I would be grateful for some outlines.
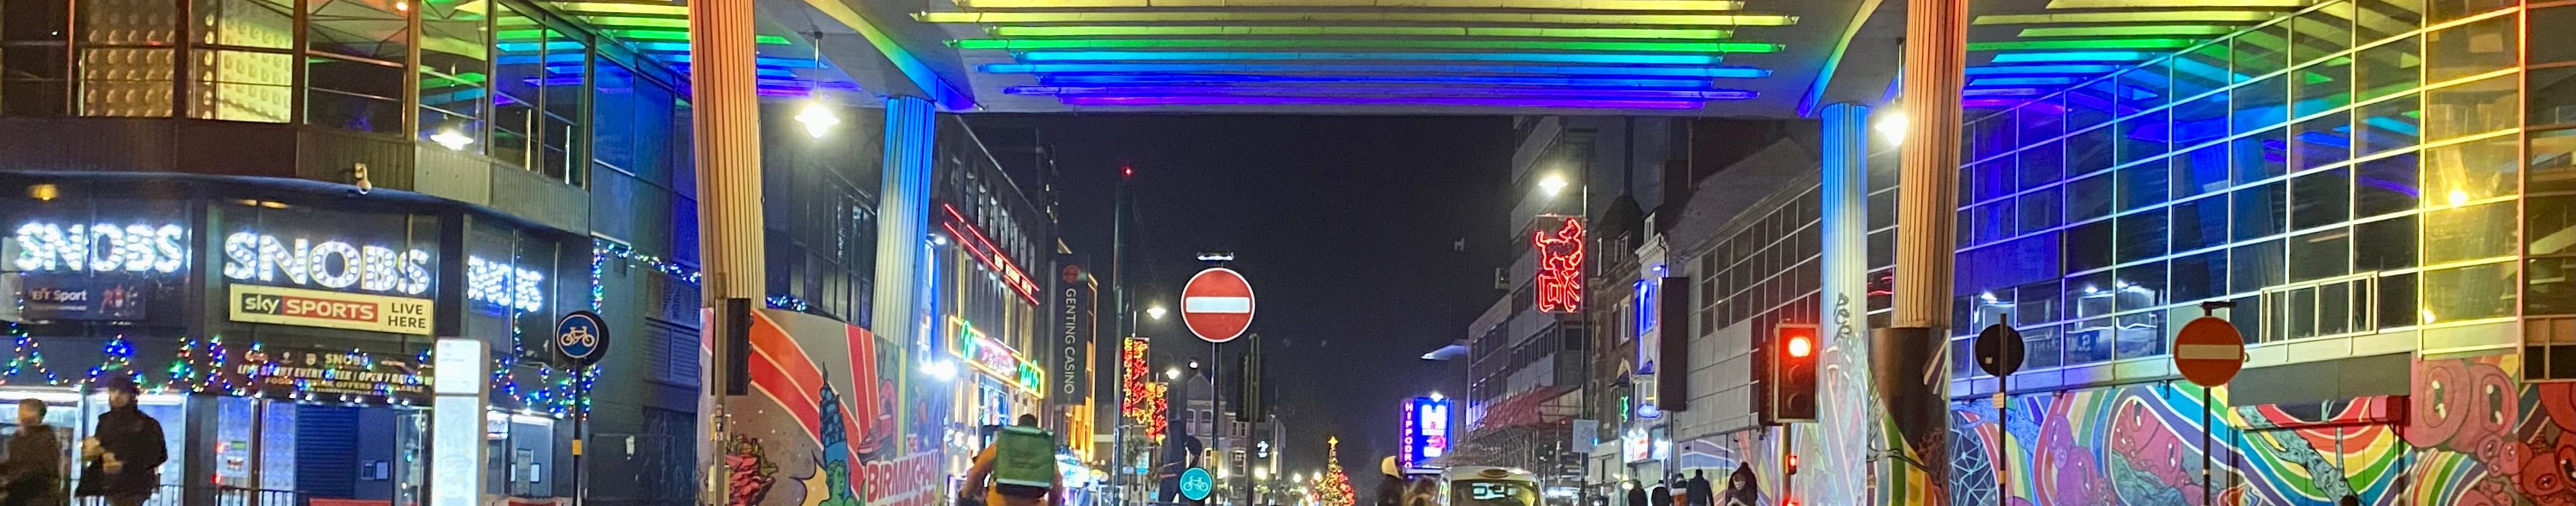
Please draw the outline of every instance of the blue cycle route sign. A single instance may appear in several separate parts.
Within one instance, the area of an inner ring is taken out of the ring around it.
[[[557,353],[575,367],[593,365],[604,357],[609,343],[609,332],[603,317],[590,311],[573,311],[559,320],[555,330],[554,347]]]
[[[1184,498],[1193,501],[1205,501],[1212,492],[1214,484],[1212,476],[1204,468],[1193,467],[1184,471],[1179,478],[1179,491]]]

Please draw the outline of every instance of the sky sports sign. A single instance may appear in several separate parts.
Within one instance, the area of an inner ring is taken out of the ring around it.
[[[232,321],[317,327],[421,335],[432,335],[433,302],[428,299],[383,296],[241,284],[231,284],[229,294]]]

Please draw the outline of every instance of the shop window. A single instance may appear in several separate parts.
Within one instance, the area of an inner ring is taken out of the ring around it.
[[[2291,152],[2295,159],[2294,170],[2307,170],[2343,162],[2349,159],[2352,147],[2349,112],[2339,111],[2299,122],[2293,130]]]
[[[2402,269],[2417,266],[2418,233],[2418,215],[2404,215],[2354,225],[2356,240],[2353,245],[2354,253],[2354,271],[2365,272]]]
[[[310,2],[308,14],[306,73],[306,124],[373,133],[403,133],[407,126],[400,124],[407,80],[402,62],[407,62],[411,33],[406,29],[408,13],[394,9],[393,5],[358,2]]]
[[[2428,207],[2457,207],[2492,198],[2513,195],[2519,183],[2519,170],[2523,164],[2518,160],[2520,144],[2512,135],[2433,148],[2425,150],[2423,174],[2427,199],[2423,204]]]
[[[2576,379],[2576,318],[2531,318],[2524,321],[2524,358],[2530,362],[2523,369],[2526,380],[2557,380]]]
[[[2423,271],[2422,276],[2423,313],[2420,322],[2430,324],[2512,316],[2518,307],[2518,264],[2513,261]]]
[[[2172,234],[2171,248],[2176,251],[2190,251],[2219,245],[2227,242],[2228,210],[2228,199],[2222,196],[2214,196],[2173,204],[2170,213],[2169,226]]]
[[[2353,215],[2364,217],[2375,216],[2415,209],[2418,205],[2420,189],[2417,183],[2420,167],[2415,154],[2405,153],[2363,162],[2355,166]]]
[[[2230,292],[2241,293],[2258,291],[2287,282],[2287,276],[2284,240],[2275,239],[2268,241],[2234,247],[2230,253]]]
[[[2424,107],[2424,140],[2433,142],[2503,130],[2518,126],[2515,114],[2520,105],[2519,76],[2507,75],[2427,91]]]
[[[2355,15],[2355,5],[2346,1],[2332,1],[2323,6],[2301,14],[2289,23],[2292,31],[2292,60],[2296,63],[2313,62],[2354,46],[2352,21]]]
[[[2358,155],[2365,156],[2394,150],[2415,148],[2422,140],[2421,107],[2418,95],[2410,93],[2404,96],[2362,106],[2357,109],[2356,127],[2360,133],[2355,136]]]
[[[465,3],[419,2],[421,35],[419,89],[419,137],[431,142],[470,153],[481,153],[489,144],[485,131],[486,107],[492,69],[491,54],[491,30],[485,8],[467,9]],[[497,35],[514,43],[524,44],[541,43],[543,30],[522,26],[502,28]],[[630,118],[630,120],[650,121],[654,118]]]
[[[2348,221],[2351,216],[2349,207],[2352,182],[2349,168],[2339,168],[2301,175],[2292,179],[2290,188],[2291,202],[2291,229],[2308,229]]]
[[[2205,253],[2180,257],[2170,261],[2170,300],[2187,303],[2222,297],[2227,294],[2227,253],[2224,249]]]
[[[2556,129],[2529,133],[2529,167],[2525,190],[2532,193],[2576,191],[2576,129]]]
[[[2425,78],[2428,84],[2437,83],[2507,68],[2517,65],[2517,51],[2520,18],[2516,15],[2506,14],[2443,29],[2425,34]],[[2468,0],[2473,1],[2497,1],[2493,0]]]
[[[2423,62],[2421,56],[2421,36],[2410,36],[2363,48],[2356,52],[2355,58],[2357,99],[2364,100],[2413,90],[2419,86]]]
[[[2167,202],[2170,185],[2170,169],[2167,164],[2160,160],[2152,162],[2122,167],[2115,172],[2117,209],[2123,212]]]
[[[2424,232],[2423,263],[2434,264],[2513,255],[2516,244],[2521,244],[2517,236],[2520,225],[2516,219],[2516,203],[2508,201],[2460,207],[2428,210],[2422,215]]]
[[[2528,72],[2529,85],[2528,124],[2534,126],[2576,126],[2576,66],[2562,66],[2554,68],[2534,69]]]

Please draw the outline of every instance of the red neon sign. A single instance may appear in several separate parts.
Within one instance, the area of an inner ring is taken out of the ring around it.
[[[997,248],[986,236],[951,205],[943,203],[942,207],[952,219],[941,224],[952,235],[958,237],[961,246],[988,268],[999,273],[1002,282],[1021,295],[1028,303],[1035,305],[1039,303],[1037,286],[1011,259]]]
[[[1585,258],[1585,232],[1579,218],[1565,217],[1561,228],[1553,231],[1540,230],[1533,233],[1533,243],[1539,255],[1536,279],[1536,302],[1538,311],[1554,313],[1573,313],[1582,310],[1584,285],[1583,266]]]

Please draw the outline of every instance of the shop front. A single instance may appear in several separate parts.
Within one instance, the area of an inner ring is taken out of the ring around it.
[[[414,506],[425,502],[432,344],[438,336],[478,337],[494,349],[492,412],[486,416],[487,498],[550,502],[571,492],[555,462],[570,438],[563,416],[578,409],[579,379],[536,366],[546,356],[515,344],[548,328],[563,272],[586,252],[587,241],[490,217],[434,199],[389,195],[373,198],[227,180],[127,178],[29,178],[11,174],[0,181],[27,190],[23,197],[0,200],[0,285],[29,303],[0,313],[16,354],[0,372],[0,401],[40,399],[55,407],[48,421],[85,438],[106,401],[92,386],[121,375],[142,386],[139,408],[162,423],[170,454],[155,505],[273,504]]]
[[[1042,414],[1044,380],[1043,371],[1038,364],[963,318],[950,317],[945,334],[950,359],[961,365],[957,379],[958,390],[952,418],[952,431],[961,437],[952,437],[951,455],[971,457],[986,443],[993,428],[1014,423],[1019,414]],[[954,469],[961,477],[967,462],[961,458]]]

